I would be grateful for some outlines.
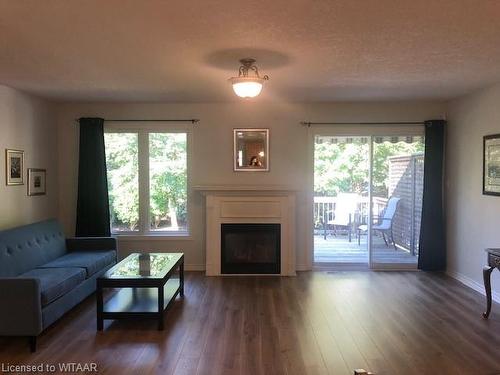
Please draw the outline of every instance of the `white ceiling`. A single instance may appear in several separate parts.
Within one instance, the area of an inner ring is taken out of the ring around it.
[[[262,73],[271,76],[259,100],[267,98],[307,101],[409,99],[448,99],[500,81],[500,0],[269,0],[265,1],[209,0],[162,1],[156,0],[0,0],[0,83],[50,98],[70,100],[198,101],[217,101],[236,100],[226,79],[237,73],[239,57],[255,57]]]

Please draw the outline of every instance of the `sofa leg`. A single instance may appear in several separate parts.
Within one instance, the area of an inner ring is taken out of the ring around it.
[[[37,336],[31,336],[30,335],[29,340],[30,349],[32,353],[36,352],[37,340]]]

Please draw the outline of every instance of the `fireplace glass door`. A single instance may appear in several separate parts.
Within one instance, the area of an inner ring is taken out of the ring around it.
[[[268,224],[238,223],[236,224],[222,224],[221,229],[221,274],[280,274],[280,224]]]

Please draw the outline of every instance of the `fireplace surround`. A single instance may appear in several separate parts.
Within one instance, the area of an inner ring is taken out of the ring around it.
[[[201,192],[205,197],[206,221],[206,233],[205,237],[206,255],[206,276],[232,275],[271,275],[292,276],[296,275],[295,256],[295,236],[296,232],[295,203],[295,191],[275,186],[227,186],[194,186],[195,190]],[[263,269],[259,271],[256,267],[250,270],[238,269],[222,269],[222,232],[223,224],[279,224],[279,269]]]

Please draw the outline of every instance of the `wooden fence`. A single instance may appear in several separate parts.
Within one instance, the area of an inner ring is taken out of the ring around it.
[[[424,158],[423,154],[416,154],[389,158],[389,168],[388,195],[401,198],[397,212],[394,219],[393,230],[395,242],[400,246],[409,250],[413,254],[417,254],[418,250],[422,208],[423,184],[424,162]]]

